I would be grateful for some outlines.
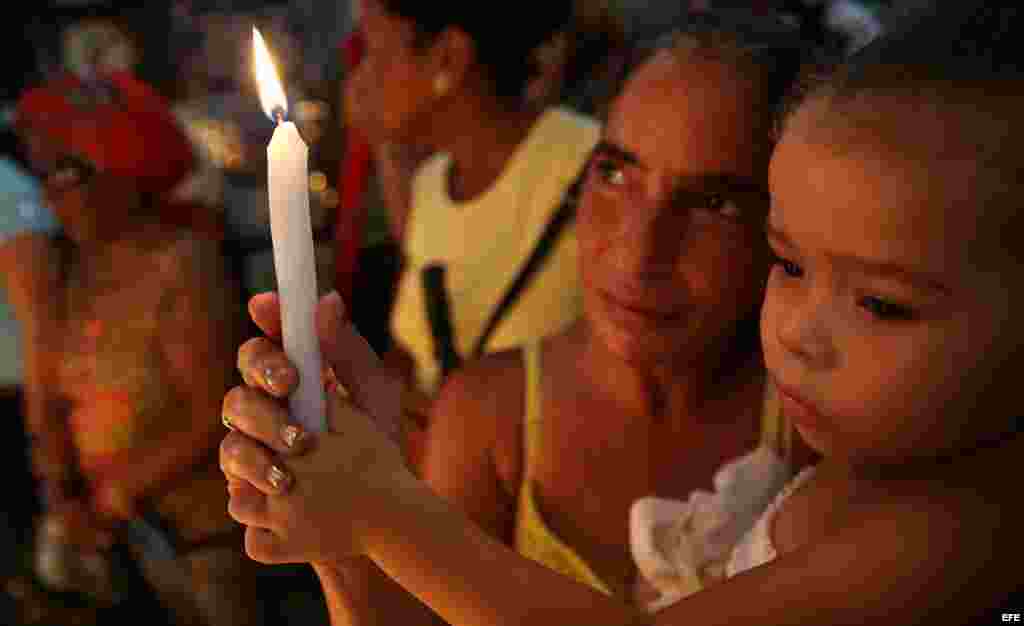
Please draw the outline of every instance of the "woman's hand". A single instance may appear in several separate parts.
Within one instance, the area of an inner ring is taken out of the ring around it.
[[[134,497],[122,486],[113,482],[102,483],[96,488],[92,499],[93,508],[97,515],[114,523],[133,519],[138,513],[137,504]]]
[[[415,362],[411,354],[401,345],[396,343],[382,357],[382,363],[402,384],[402,411],[408,425],[424,430],[428,425],[428,418],[433,401],[431,397],[418,389],[415,378]]]
[[[61,534],[65,541],[85,551],[103,551],[111,548],[114,538],[111,526],[102,519],[94,510],[94,506],[85,498],[76,497],[66,499],[55,505],[47,512],[46,517],[47,522],[60,529]]]
[[[296,387],[299,377],[279,346],[266,338],[256,338],[241,346],[238,366],[247,385],[233,389],[224,397],[223,420],[233,431],[222,441],[220,463],[229,483],[229,514],[247,527],[246,548],[250,557],[266,563],[328,561],[363,552],[365,534],[387,525],[388,503],[412,477],[395,442],[400,436],[401,384],[383,367],[366,342],[344,320],[339,296],[332,294],[323,299],[318,308],[318,330],[325,359],[350,397],[349,401],[337,393],[328,393],[328,433],[309,434],[291,420],[283,401]],[[279,306],[275,296],[265,294],[252,299],[249,310],[257,324],[273,339],[280,334]]]

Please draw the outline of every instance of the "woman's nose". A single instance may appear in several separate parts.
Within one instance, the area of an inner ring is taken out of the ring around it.
[[[629,268],[644,273],[668,274],[674,271],[680,257],[684,252],[690,226],[690,212],[686,210],[672,205],[671,195],[666,193],[644,199],[638,202],[624,215],[619,229],[621,254]]]

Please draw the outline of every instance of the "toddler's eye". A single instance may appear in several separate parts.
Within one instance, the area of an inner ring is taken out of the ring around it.
[[[793,261],[776,256],[774,260],[775,264],[779,265],[783,272],[788,276],[794,278],[799,278],[803,276],[804,272],[803,268]]]
[[[599,179],[604,183],[613,186],[621,186],[625,184],[625,173],[618,163],[610,159],[597,159],[594,164],[595,171]]]
[[[877,319],[885,321],[907,321],[915,318],[915,312],[909,307],[891,302],[875,296],[867,296],[858,299],[858,306],[862,307]]]

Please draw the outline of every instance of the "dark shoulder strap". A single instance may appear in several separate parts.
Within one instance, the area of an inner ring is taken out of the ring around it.
[[[451,311],[445,282],[446,268],[441,264],[433,263],[421,269],[421,279],[426,307],[427,318],[432,337],[434,354],[441,371],[441,380],[445,379],[453,370],[461,366],[461,359],[455,344],[455,336],[451,321]]]
[[[551,217],[532,252],[492,312],[474,346],[472,353],[473,359],[481,356],[491,336],[505,315],[544,263],[556,244],[566,225],[574,219],[577,205],[579,191],[588,168],[586,163],[565,194],[561,203]]]

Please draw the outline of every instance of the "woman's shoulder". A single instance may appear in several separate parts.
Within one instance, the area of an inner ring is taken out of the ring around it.
[[[467,409],[466,413],[509,421],[520,426],[526,410],[527,388],[531,377],[543,377],[545,388],[550,387],[552,378],[558,378],[558,368],[545,367],[542,373],[540,362],[545,361],[565,362],[565,355],[575,348],[568,331],[540,339],[535,339],[516,347],[487,353],[469,362],[449,378],[441,388],[435,410],[451,405]]]
[[[487,428],[493,427],[496,431],[503,431],[507,424],[521,422],[525,404],[523,400],[525,386],[524,348],[518,347],[490,353],[471,361],[448,378],[440,390],[432,411],[437,419],[463,422],[468,426]]]
[[[447,152],[437,152],[424,158],[410,174],[410,188],[413,195],[413,206],[416,200],[423,202],[423,195],[426,194],[427,198],[432,201],[443,198],[447,183],[447,174],[450,167],[451,157]]]
[[[542,115],[541,122],[537,126],[537,133],[540,139],[538,143],[545,152],[550,152],[553,146],[559,146],[562,152],[561,159],[571,162],[586,159],[600,138],[601,130],[601,123],[592,117],[563,106],[547,108]]]
[[[522,350],[517,348],[488,354],[469,362],[445,381],[431,407],[425,448],[429,450],[448,450],[444,455],[469,453],[475,456],[486,454],[500,481],[507,486],[515,483],[520,469],[521,426],[523,417],[523,371]]]
[[[442,387],[432,408],[430,421],[432,436],[458,440],[463,444],[489,449],[500,478],[509,486],[517,484],[522,468],[525,423],[528,409],[527,391],[530,374],[539,375],[540,359],[533,358],[543,353],[544,359],[563,351],[568,343],[562,334],[545,340],[506,350],[489,353],[469,363],[449,378]],[[558,374],[550,368],[546,368],[543,376],[545,389],[551,387],[551,377]]]
[[[545,118],[550,121],[551,127],[564,130],[564,132],[574,132],[584,134],[595,134],[600,132],[601,122],[595,118],[591,116],[566,106],[559,105],[550,107],[544,111]]]

